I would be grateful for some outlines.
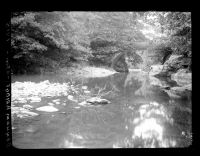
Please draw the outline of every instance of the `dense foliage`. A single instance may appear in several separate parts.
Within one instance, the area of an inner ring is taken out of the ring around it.
[[[173,31],[172,32],[171,37],[170,47],[172,47],[173,51],[177,54],[183,55],[183,57],[182,66],[187,67],[190,71],[191,69],[192,62],[191,59],[192,55],[191,46],[191,13],[179,13],[179,12],[175,14],[169,14],[168,17],[168,21],[166,22],[170,23],[169,26],[169,30]]]
[[[191,13],[189,12],[145,12],[142,17],[143,21],[144,21],[157,29],[157,31],[164,35],[161,37],[155,37],[151,42],[146,53],[144,53],[142,57],[144,61],[143,65],[149,66],[153,64],[164,64],[171,55],[182,55],[182,59],[181,64],[177,67],[176,71],[180,68],[186,68],[191,71],[191,66],[192,62],[191,59],[192,55],[191,46]]]
[[[186,55],[189,57],[191,57],[191,17],[191,13],[187,12],[171,12],[166,14],[165,19],[163,16],[162,19],[162,26],[165,30],[169,37],[168,42],[165,43],[168,44],[168,47],[171,47],[172,51],[173,49],[174,54],[185,55]]]
[[[191,14],[183,12],[15,12],[11,14],[11,65],[13,73],[40,72],[43,70],[53,70],[70,65],[74,61],[86,61],[94,65],[103,65],[110,66],[112,58],[118,53],[126,53],[128,63],[130,67],[139,68],[138,64],[146,64],[145,67],[158,62],[162,64],[166,61],[171,54],[180,54],[185,56],[183,57],[191,58]],[[144,35],[141,30],[146,28],[149,25],[163,34],[168,34],[164,37],[155,37],[151,40]],[[191,67],[191,61],[189,61],[187,66]]]
[[[55,64],[55,61],[54,61],[47,57],[45,57],[45,52],[49,50],[50,49],[57,49],[61,46],[54,36],[53,32],[50,27],[41,24],[36,21],[35,17],[36,13],[24,13],[23,15],[15,16],[11,19],[11,62],[13,72],[16,73],[35,72],[29,70],[33,70],[36,65],[36,67]]]

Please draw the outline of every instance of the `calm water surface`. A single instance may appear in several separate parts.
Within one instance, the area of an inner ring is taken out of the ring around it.
[[[76,82],[74,85],[82,83],[84,86],[88,86],[89,91],[99,87],[101,88],[105,87],[105,91],[109,91],[112,89],[113,92],[102,97],[112,102],[109,104],[96,107],[80,107],[76,102],[68,100],[66,96],[43,97],[40,102],[28,103],[34,107],[32,111],[39,114],[38,116],[27,118],[14,118],[12,125],[14,127],[12,134],[13,145],[17,148],[123,148],[154,147],[187,147],[191,145],[191,100],[190,95],[186,97],[177,99],[170,98],[163,88],[163,86],[172,87],[177,85],[176,82],[166,79],[158,79],[154,77],[150,77],[140,72],[132,72],[128,74],[118,73],[107,77],[99,78],[88,78],[72,79]],[[47,80],[51,83],[57,83],[62,84],[70,81],[71,78],[60,75],[41,75],[33,76],[16,76],[12,78],[12,83],[29,81],[37,83]],[[60,103],[54,106],[60,111],[54,112],[41,112],[34,109],[38,107],[45,106],[54,99],[59,99]],[[25,103],[18,103],[14,105],[21,106]]]

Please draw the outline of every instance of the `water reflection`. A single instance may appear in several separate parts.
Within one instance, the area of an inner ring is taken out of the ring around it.
[[[134,102],[130,101],[126,101],[124,110],[126,114],[125,119],[126,124],[125,129],[128,131],[132,131],[132,139],[130,139],[130,136],[118,139],[120,140],[113,144],[113,147],[169,147],[173,147],[177,146],[177,138],[181,138],[180,134],[177,134],[178,133],[173,126],[174,123],[173,114],[174,109],[170,109],[172,108],[167,106],[172,101],[168,95],[161,89],[175,85],[175,83],[169,82],[162,80],[160,80],[154,77],[150,77],[142,73],[136,74],[138,73],[131,73],[127,75],[127,76],[124,82],[124,87],[128,88],[130,86],[135,82],[139,81],[140,86],[135,92],[131,92],[132,94],[131,99],[135,98]],[[175,137],[171,137],[171,132],[178,135]],[[131,98],[130,97],[130,92],[128,91],[129,94],[127,99]]]
[[[60,146],[60,148],[86,148],[83,146],[79,146],[74,143],[67,140],[67,139],[64,141],[64,145]]]
[[[167,136],[169,129],[168,130],[169,125],[173,125],[173,118],[171,117],[171,113],[167,108],[160,104],[154,101],[149,103],[138,106],[137,105],[125,107],[124,110],[126,114],[124,114],[125,122],[126,123],[125,128],[127,132],[126,136],[122,138],[119,138],[113,145],[113,147],[117,148],[122,147],[134,147],[136,148],[143,147],[147,148],[152,147],[173,147],[177,145],[176,142],[176,138],[172,138]]]
[[[70,134],[71,139],[70,137],[71,142],[70,140],[69,142],[69,136],[68,138],[64,138],[64,139],[62,142],[64,143],[60,144],[60,148],[85,148],[83,147],[85,146],[81,145],[83,141],[84,138],[79,134],[71,133]],[[77,142],[78,139],[78,144]]]
[[[191,99],[183,101],[170,98],[163,88],[175,85],[165,80],[161,80],[153,77],[149,77],[147,74],[140,72],[131,72],[127,74],[121,73],[117,73],[107,77],[97,78],[88,78],[82,82],[78,81],[73,84],[63,80],[56,80],[59,82],[49,81],[34,83],[27,82],[20,86],[18,82],[13,86],[18,90],[12,97],[16,104],[24,100],[29,101],[35,99],[28,99],[33,96],[41,97],[40,105],[55,105],[60,110],[57,112],[52,112],[50,116],[48,113],[40,113],[39,120],[34,122],[35,127],[28,127],[28,135],[20,136],[21,138],[15,140],[15,145],[23,144],[22,146],[30,147],[34,146],[66,148],[138,148],[143,147],[147,148],[160,147],[185,147],[189,146],[187,137],[185,136],[191,132],[191,113],[190,109],[191,103]],[[103,106],[95,107],[80,107],[77,103],[73,101],[71,97],[75,98],[81,102],[79,98],[80,93],[85,95],[89,95],[97,88],[104,88],[106,85],[105,93],[113,88],[114,94],[106,94],[103,98],[108,99],[111,103]],[[21,127],[25,123],[16,121]],[[75,85],[82,83],[77,89]],[[32,102],[30,103],[35,105],[38,103]],[[13,133],[14,138],[17,135]],[[46,99],[50,96],[53,98]],[[29,123],[33,125],[32,121]],[[53,141],[55,143],[49,143]]]
[[[150,104],[140,106],[138,112],[139,110],[139,117],[134,119],[133,121],[133,125],[135,125],[135,126],[132,137],[134,140],[137,139],[141,140],[145,144],[142,146],[147,147],[173,147],[176,145],[176,141],[171,139],[165,138],[164,137],[164,131],[168,130],[164,127],[165,123],[172,124],[173,124],[173,120],[169,115],[165,108],[161,105],[155,102],[150,102]]]
[[[161,141],[162,141],[163,135],[163,128],[157,123],[155,118],[148,118],[150,119],[146,119],[139,124],[134,130],[132,138],[141,137],[143,139],[150,139],[154,137],[158,140]]]

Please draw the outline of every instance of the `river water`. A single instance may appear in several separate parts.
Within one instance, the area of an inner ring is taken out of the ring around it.
[[[12,136],[13,146],[17,148],[35,148],[33,149],[42,148],[126,148],[177,147],[188,147],[192,144],[191,99],[190,93],[185,97],[173,98],[168,95],[163,86],[170,88],[170,87],[177,86],[176,82],[169,79],[160,79],[149,76],[142,72],[131,72],[127,74],[117,73],[106,77],[90,78],[80,78],[74,79],[67,76],[59,75],[44,75],[18,76],[12,77],[12,89],[13,93],[12,104],[13,107],[21,107],[26,104],[32,105],[31,111],[38,114],[37,116],[23,118],[17,117],[12,117]],[[108,94],[102,95],[102,98],[109,100],[111,103],[104,105],[89,107],[84,107],[77,104],[81,101],[79,97],[80,92],[72,91],[68,91],[65,95],[65,85],[78,86],[84,92],[84,96],[93,92],[98,92],[100,88],[104,88],[103,92]],[[55,87],[48,90],[51,95],[46,96],[48,92],[44,91],[38,95],[37,94],[41,89],[34,92],[34,87],[29,87],[25,90],[19,88],[16,91],[14,84],[26,84],[37,85],[47,84]],[[51,112],[47,112],[39,111],[35,108],[52,104],[59,111]],[[40,96],[41,100],[37,101],[32,101],[25,99],[19,100],[19,94],[29,97],[34,93],[34,96]],[[79,98],[78,102],[69,98],[69,95],[75,99]],[[58,93],[62,88],[62,94]],[[13,100],[18,98],[18,102]]]

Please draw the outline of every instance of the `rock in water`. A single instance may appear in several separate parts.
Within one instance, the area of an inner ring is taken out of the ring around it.
[[[89,99],[78,104],[84,106],[89,106],[93,105],[94,106],[101,105],[105,105],[110,103],[111,102],[105,99],[102,99],[98,97],[93,97]]]
[[[68,95],[68,97],[67,98],[72,101],[77,102],[76,98],[75,100],[74,97],[72,95]]]
[[[40,107],[35,110],[41,111],[48,112],[53,112],[58,111],[58,109],[52,106],[42,106],[44,107]]]
[[[48,103],[48,105],[53,106],[55,104],[51,103]]]
[[[88,106],[89,104],[85,101],[82,102],[77,105],[85,106]]]
[[[28,99],[32,100],[29,102],[33,103],[36,102],[40,102],[41,100],[41,98],[39,97],[32,97]]]
[[[88,87],[86,86],[82,86],[82,89],[86,90]]]
[[[23,108],[30,110],[34,107],[33,106],[26,104],[22,106],[24,107]]]
[[[84,93],[90,93],[90,91],[88,90],[84,90]]]
[[[12,117],[15,113],[16,115],[16,116],[20,118],[33,117],[39,115],[39,114],[32,112],[24,108],[20,107],[12,107],[11,110]]]
[[[102,99],[97,97],[93,97],[91,98],[85,101],[87,101],[87,102],[95,105],[96,104],[102,104],[102,105],[110,103],[111,102],[105,99]]]
[[[150,75],[165,76],[171,76],[171,74],[175,72],[179,69],[181,68],[183,60],[182,59],[182,55],[171,55],[163,65],[158,65],[160,64],[154,65],[153,66],[152,64],[151,69],[149,73]]]
[[[161,73],[163,69],[163,65],[153,65],[152,64],[151,69],[149,73],[149,75],[156,75],[160,73],[160,71]]]

